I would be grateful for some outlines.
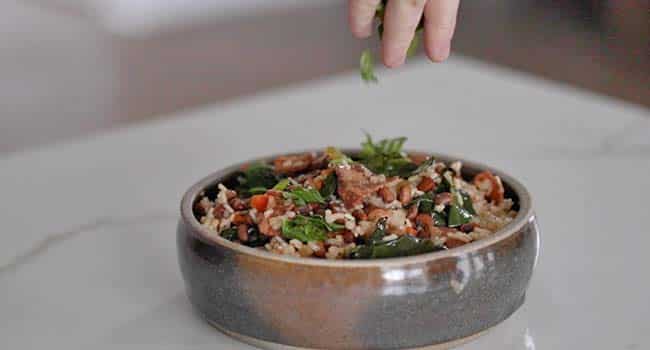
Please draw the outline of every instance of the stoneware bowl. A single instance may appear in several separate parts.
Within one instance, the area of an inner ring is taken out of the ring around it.
[[[214,173],[191,187],[182,199],[180,220],[177,231],[178,257],[188,296],[198,313],[219,330],[244,342],[266,349],[445,349],[477,337],[507,318],[522,305],[527,287],[537,260],[539,247],[539,232],[529,193],[521,183],[503,172],[469,161],[463,161],[463,176],[472,177],[481,170],[489,170],[501,177],[508,196],[515,199],[520,211],[512,223],[490,237],[455,248],[416,256],[373,260],[338,261],[281,256],[228,241],[203,228],[193,214],[193,205],[201,193],[214,187],[225,177],[249,161]],[[448,162],[457,159],[437,154],[437,159]],[[359,150],[345,150],[349,154]]]

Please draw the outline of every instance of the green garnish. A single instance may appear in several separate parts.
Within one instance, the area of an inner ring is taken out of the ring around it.
[[[292,200],[298,207],[307,205],[305,204],[314,203],[325,204],[325,200],[317,190],[313,189],[308,189],[300,187],[297,187],[288,192],[283,192],[284,198]]]
[[[374,143],[370,135],[366,133],[366,141],[362,143],[362,149],[359,155],[361,163],[375,173],[382,174],[389,176],[393,176],[408,177],[418,167],[402,153],[402,147],[407,138],[402,137],[391,139],[384,139]]]
[[[418,213],[425,213],[429,214],[433,212],[435,204],[434,201],[434,193],[428,192],[422,195],[415,198],[410,202],[406,205],[409,207],[413,205],[418,205]]]
[[[475,211],[469,195],[456,188],[449,172],[444,174],[444,178],[450,183],[450,190],[452,197],[452,202],[449,208],[448,219],[447,223],[449,227],[457,227],[470,222],[475,214]]]
[[[337,224],[328,224],[322,216],[305,216],[299,215],[294,218],[289,220],[285,220],[282,224],[282,236],[287,239],[296,239],[302,242],[318,241],[327,240],[327,232],[342,230],[345,226]]]
[[[375,231],[373,232],[369,238],[369,243],[374,244],[376,244],[382,242],[384,237],[386,236],[386,226],[387,220],[386,218],[382,218],[377,222]]]
[[[378,80],[374,72],[374,66],[372,52],[367,49],[362,52],[360,60],[360,73],[363,80],[368,83],[376,83]],[[424,17],[422,17],[416,29],[415,34],[411,42],[407,51],[407,57],[411,57],[415,55],[419,46],[419,36],[424,27]],[[383,0],[377,7],[375,13],[375,17],[378,21],[377,31],[380,38],[383,39],[384,25],[383,21],[384,17],[385,8],[387,4],[387,0]]]
[[[322,197],[326,198],[336,193],[338,183],[337,182],[337,177],[335,173],[334,172],[332,173],[326,177],[320,190],[320,193]]]
[[[237,229],[233,228],[229,228],[220,232],[220,236],[230,241],[235,241],[233,240],[237,239],[238,235]]]
[[[264,187],[253,187],[248,190],[249,193],[253,195],[258,194],[262,194],[266,192],[268,190]]]
[[[374,73],[374,61],[373,56],[370,50],[367,49],[362,52],[360,59],[360,73],[363,80],[368,83],[373,82],[379,81]]]
[[[363,245],[356,248],[351,252],[349,257],[352,259],[364,259],[387,258],[408,256],[426,253],[434,251],[438,249],[430,239],[421,239],[408,235],[404,235],[396,239],[389,241],[383,241],[377,244]]]
[[[447,220],[445,212],[439,212],[433,211],[432,214],[433,221],[435,226],[437,226],[442,227],[447,225]]]

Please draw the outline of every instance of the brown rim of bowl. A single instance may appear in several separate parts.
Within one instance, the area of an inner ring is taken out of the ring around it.
[[[502,181],[514,191],[518,198],[519,210],[514,220],[491,236],[452,249],[410,256],[380,259],[354,260],[336,260],[296,257],[281,255],[233,242],[219,236],[213,236],[209,230],[201,225],[194,215],[193,210],[193,204],[200,193],[206,188],[217,183],[223,178],[237,170],[243,165],[261,161],[268,161],[280,155],[298,154],[309,152],[318,152],[322,150],[307,150],[284,153],[248,160],[225,168],[211,174],[194,184],[184,195],[181,202],[181,219],[192,228],[194,237],[209,245],[218,245],[238,252],[243,254],[265,259],[294,264],[339,268],[378,267],[386,267],[421,263],[426,261],[461,256],[496,243],[513,235],[534,218],[530,193],[526,189],[520,182],[509,175],[497,169],[469,160],[440,153],[411,150],[405,151],[410,154],[427,154],[446,162],[457,160],[472,168],[483,170],[488,170],[500,177]],[[346,154],[353,154],[358,153],[360,149],[341,149]]]

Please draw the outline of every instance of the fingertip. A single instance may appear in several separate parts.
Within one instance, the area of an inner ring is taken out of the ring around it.
[[[384,50],[383,55],[383,62],[386,67],[391,68],[396,68],[400,66],[405,63],[406,57],[405,55],[402,55],[394,51],[388,50]]]
[[[445,61],[449,57],[450,53],[450,41],[442,41],[436,42],[431,45],[427,46],[427,55],[432,61],[437,63]]]

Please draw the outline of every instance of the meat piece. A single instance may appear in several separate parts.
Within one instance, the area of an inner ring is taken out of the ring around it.
[[[386,179],[382,176],[375,175],[357,163],[349,167],[337,167],[336,172],[338,179],[338,194],[348,208],[354,208],[362,204],[365,198],[375,192],[384,185]]]
[[[245,201],[238,197],[234,197],[229,200],[229,202],[230,206],[235,210],[242,210],[247,209],[247,207]]]
[[[306,154],[293,155],[281,156],[275,159],[274,162],[275,171],[281,174],[294,174],[299,172],[304,171],[310,168],[314,157],[311,153],[304,153]]]

